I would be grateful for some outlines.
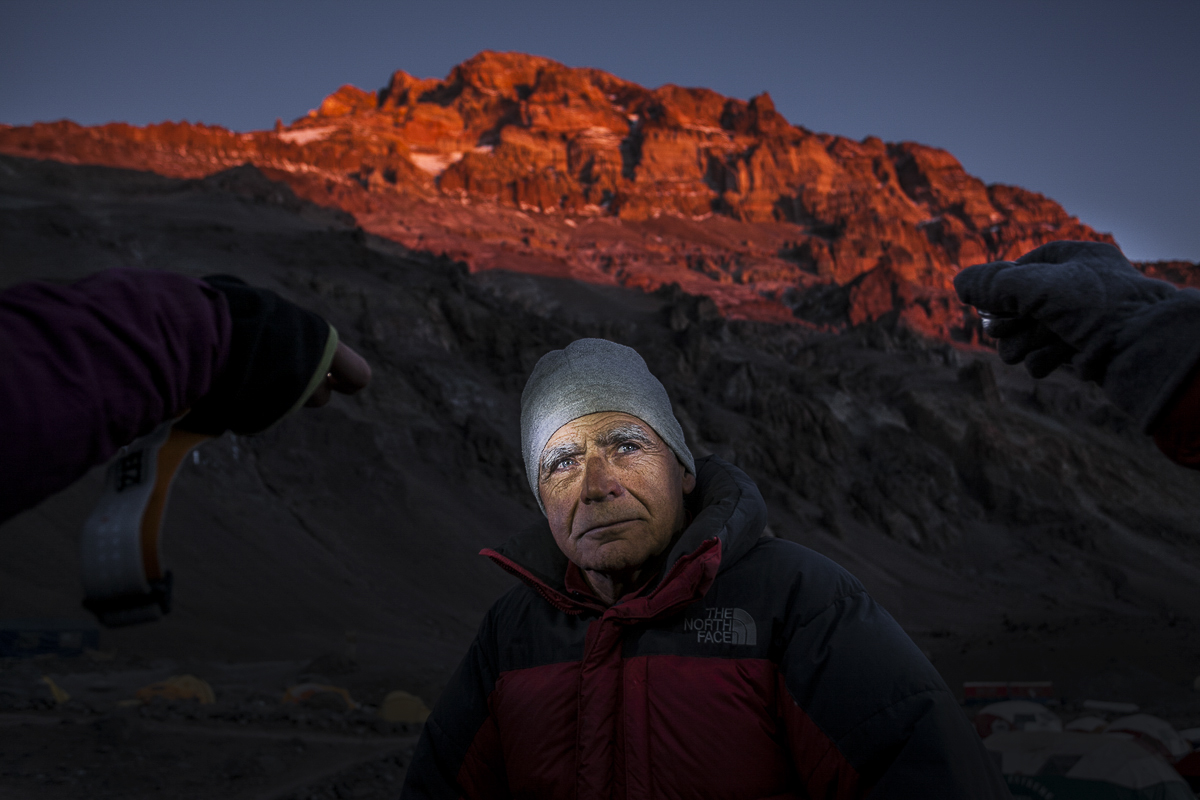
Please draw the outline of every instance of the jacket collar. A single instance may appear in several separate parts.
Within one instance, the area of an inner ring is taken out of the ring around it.
[[[663,571],[667,575],[678,560],[697,549],[704,540],[715,538],[720,542],[722,550],[722,570],[743,557],[763,533],[767,519],[766,505],[756,485],[743,471],[718,457],[710,455],[696,461],[697,475],[697,487],[688,498],[693,520],[669,551]]]
[[[676,540],[669,551],[658,580],[651,581],[639,596],[613,607],[615,616],[633,619],[658,616],[682,604],[690,603],[705,593],[718,572],[739,560],[761,535],[766,523],[765,502],[752,480],[741,470],[715,456],[696,460],[697,487],[687,498],[693,521]],[[554,606],[567,613],[578,614],[590,610],[603,613],[608,609],[594,600],[569,593],[564,583],[568,561],[556,544],[544,519],[498,547],[485,549],[480,552],[529,585]]]

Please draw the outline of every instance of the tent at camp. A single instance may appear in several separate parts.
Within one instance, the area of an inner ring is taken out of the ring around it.
[[[985,740],[984,745],[999,760],[1002,772],[1014,797],[1063,800],[1194,800],[1195,796],[1184,779],[1161,757],[1125,736],[1106,734],[1042,731],[996,733]]]
[[[1147,714],[1135,714],[1116,719],[1109,724],[1106,730],[1110,732],[1121,732],[1129,734],[1140,741],[1145,746],[1158,752],[1170,762],[1178,761],[1191,753],[1193,748],[1190,742],[1186,739],[1166,720]]]
[[[986,706],[979,711],[975,718],[976,731],[985,739],[995,733],[1014,731],[1061,731],[1063,727],[1060,718],[1041,704],[1029,701],[1005,701]]]

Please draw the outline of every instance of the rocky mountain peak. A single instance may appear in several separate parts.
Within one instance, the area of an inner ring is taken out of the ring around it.
[[[674,283],[692,293],[710,296],[727,316],[838,328],[871,322],[899,324],[929,336],[971,340],[979,335],[975,319],[953,298],[949,280],[963,265],[1016,256],[1054,239],[1113,240],[1085,225],[1043,194],[976,179],[947,151],[912,142],[886,143],[874,136],[857,141],[789,124],[766,92],[744,101],[706,89],[665,85],[652,90],[597,69],[569,67],[545,57],[486,50],[454,67],[445,78],[417,78],[401,69],[377,92],[343,85],[304,117],[272,130],[237,134],[212,126],[166,123],[139,129],[120,124],[85,128],[67,122],[0,129],[0,152],[152,170],[173,177],[201,177],[248,161],[304,198],[354,214],[364,229],[412,248],[447,252],[476,270],[498,268],[652,289]]]

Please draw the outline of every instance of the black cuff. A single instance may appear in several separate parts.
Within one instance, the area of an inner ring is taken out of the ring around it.
[[[284,299],[272,291],[250,286],[240,279],[229,275],[204,276],[204,281],[222,292],[227,299],[232,321],[231,345],[226,364],[209,393],[193,404],[191,411],[178,425],[183,429],[215,436],[229,430],[239,434],[252,434],[264,430],[287,414],[311,391],[316,371],[324,365],[333,330],[323,318]]]

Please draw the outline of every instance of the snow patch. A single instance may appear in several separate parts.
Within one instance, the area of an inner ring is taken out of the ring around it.
[[[577,139],[581,141],[587,141],[599,144],[615,144],[621,141],[622,137],[610,129],[605,127],[594,126],[586,129],[578,134]]]
[[[463,158],[463,153],[459,151],[446,154],[442,153],[410,153],[409,158],[415,166],[433,176],[441,175],[451,164],[456,163]]]
[[[326,127],[307,128],[298,130],[284,131],[277,134],[279,139],[292,144],[305,145],[315,141],[319,141],[324,139],[338,129],[334,126],[328,126]]]

